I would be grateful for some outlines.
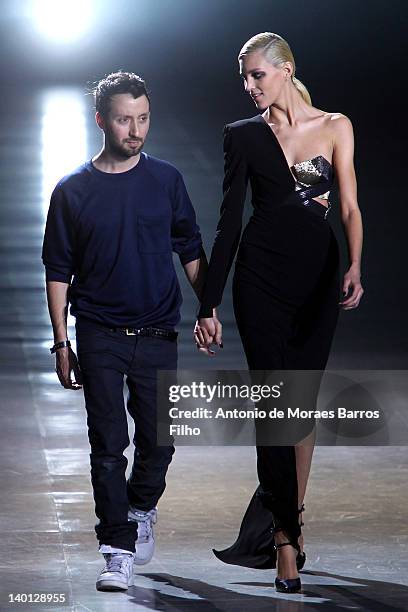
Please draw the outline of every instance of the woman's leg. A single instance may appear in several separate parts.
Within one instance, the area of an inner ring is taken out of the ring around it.
[[[314,427],[312,432],[300,443],[295,446],[296,463],[298,486],[298,507],[300,509],[304,501],[308,479],[309,477],[315,441],[315,435],[316,431]]]
[[[315,441],[316,432],[314,428],[307,438],[295,446],[296,464],[298,487],[298,508],[300,509],[304,501],[308,479],[309,477]],[[303,551],[303,537],[302,533],[299,537],[298,542],[302,553]],[[299,525],[302,521],[302,513],[299,513]]]

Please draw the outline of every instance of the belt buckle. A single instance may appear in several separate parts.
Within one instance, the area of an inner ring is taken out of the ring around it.
[[[125,328],[126,335],[129,336],[136,336],[137,334],[138,333],[134,332],[132,328]]]

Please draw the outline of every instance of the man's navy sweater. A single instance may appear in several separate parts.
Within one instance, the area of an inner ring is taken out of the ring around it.
[[[69,292],[72,315],[92,319],[108,326],[138,327],[155,326],[171,329],[178,323],[182,298],[173,262],[172,251],[178,254],[183,265],[199,258],[202,251],[202,243],[193,208],[180,173],[169,163],[142,153],[136,167],[122,173],[108,173],[97,170],[89,160],[59,182],[53,192],[47,219],[42,255],[47,280],[72,283]]]

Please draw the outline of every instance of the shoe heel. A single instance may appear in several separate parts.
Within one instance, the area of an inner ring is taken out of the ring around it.
[[[283,593],[297,593],[301,591],[301,578],[290,579],[286,579],[282,580],[278,578],[275,578],[275,585],[276,591]]]

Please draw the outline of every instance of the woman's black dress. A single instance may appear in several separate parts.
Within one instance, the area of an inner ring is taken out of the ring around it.
[[[224,195],[199,316],[211,317],[213,308],[220,304],[227,277],[239,244],[233,283],[233,295],[235,316],[250,370],[324,370],[326,365],[338,317],[340,292],[338,244],[326,218],[328,209],[314,199],[331,189],[333,182],[332,165],[316,150],[316,156],[290,169],[276,136],[260,114],[252,118],[227,125],[224,132],[225,174],[223,187]],[[237,541],[230,548],[214,553],[224,562],[258,568],[276,567],[276,556],[273,546],[273,528],[282,527],[295,543],[300,533],[298,517],[298,496],[295,451],[294,446],[257,446],[257,451],[258,487],[245,514]],[[251,185],[253,212],[240,241],[243,211],[248,181]]]

